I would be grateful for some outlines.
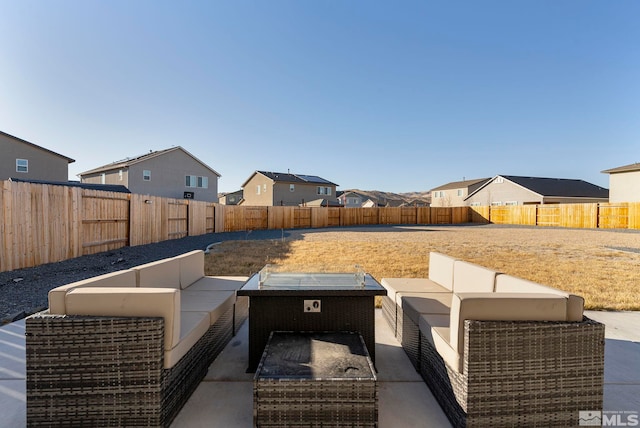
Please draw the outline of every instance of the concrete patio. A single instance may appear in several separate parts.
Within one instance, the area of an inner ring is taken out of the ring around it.
[[[252,382],[253,374],[244,373],[247,366],[248,323],[245,323],[239,332],[211,366],[207,375],[173,423],[172,427],[251,427],[253,419]],[[418,374],[382,317],[381,310],[376,310],[376,352],[379,393],[379,424],[381,428],[394,427],[446,427],[450,426],[447,418]],[[606,324],[604,410],[612,412],[640,412],[640,312],[611,312],[585,311],[586,316]],[[3,426],[20,428],[26,425],[25,346],[24,331],[24,320],[0,327],[0,410],[3,416]]]

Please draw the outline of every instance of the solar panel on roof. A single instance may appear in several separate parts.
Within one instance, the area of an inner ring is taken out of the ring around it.
[[[321,183],[330,184],[330,182],[329,181],[317,176],[296,174],[297,176],[298,177],[306,181],[311,182]]]

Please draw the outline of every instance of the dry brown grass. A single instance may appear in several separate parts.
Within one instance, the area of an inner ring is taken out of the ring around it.
[[[248,275],[259,271],[267,262],[298,267],[361,265],[369,273],[379,280],[385,277],[428,277],[428,252],[437,251],[497,270],[581,295],[585,298],[587,309],[628,310],[640,310],[639,286],[640,282],[640,253],[610,247],[640,250],[640,233],[627,233],[615,231],[547,228],[509,228],[489,226],[431,227],[412,226],[292,231],[284,239],[266,240],[227,241],[215,246],[206,263],[207,275]]]

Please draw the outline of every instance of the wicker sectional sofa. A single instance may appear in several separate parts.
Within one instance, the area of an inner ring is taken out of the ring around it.
[[[579,410],[601,410],[603,402],[604,360],[604,326],[583,316],[584,301],[581,297],[438,253],[431,252],[428,278],[382,278],[381,283],[389,292],[383,299],[383,314],[414,366],[420,373],[454,426],[484,427],[489,426],[578,426]]]
[[[248,315],[248,298],[236,296],[236,292],[246,281],[247,277],[210,277],[204,275],[204,252],[194,251],[182,255],[91,278],[56,288],[49,292],[49,309],[26,319],[27,388],[27,426],[168,426],[204,377],[211,363],[225,346]]]

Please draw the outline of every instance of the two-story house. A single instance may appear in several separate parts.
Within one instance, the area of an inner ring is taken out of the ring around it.
[[[221,175],[182,147],[180,146],[158,151],[152,151],[146,154],[105,165],[79,174],[82,182],[101,184],[121,184],[127,187],[132,193],[143,194],[180,199],[184,198],[212,202],[218,202],[218,180]]]
[[[490,178],[481,178],[483,179],[463,180],[464,181],[451,182],[435,188],[430,191],[431,195],[431,207],[453,207],[466,206],[465,198],[487,182]]]
[[[568,203],[584,203],[607,202],[609,194],[608,189],[577,179],[544,178],[503,175],[497,175],[477,189],[466,198],[466,202],[472,206],[489,206]]]
[[[22,180],[38,180],[58,182],[64,182],[68,181],[68,164],[75,162],[75,160],[19,138],[0,131],[0,181],[15,178]]]
[[[336,189],[338,185],[318,176],[264,171],[256,171],[242,184],[243,194],[242,205],[255,206],[301,206],[319,199],[336,200]]]
[[[350,191],[339,192],[338,199],[342,206],[346,208],[358,208],[362,207],[364,202],[368,200],[370,196],[364,194],[348,190]]]
[[[605,173],[609,174],[609,185],[610,189],[609,198],[609,202],[615,203],[620,202],[640,202],[640,162],[628,165],[601,171]]]

